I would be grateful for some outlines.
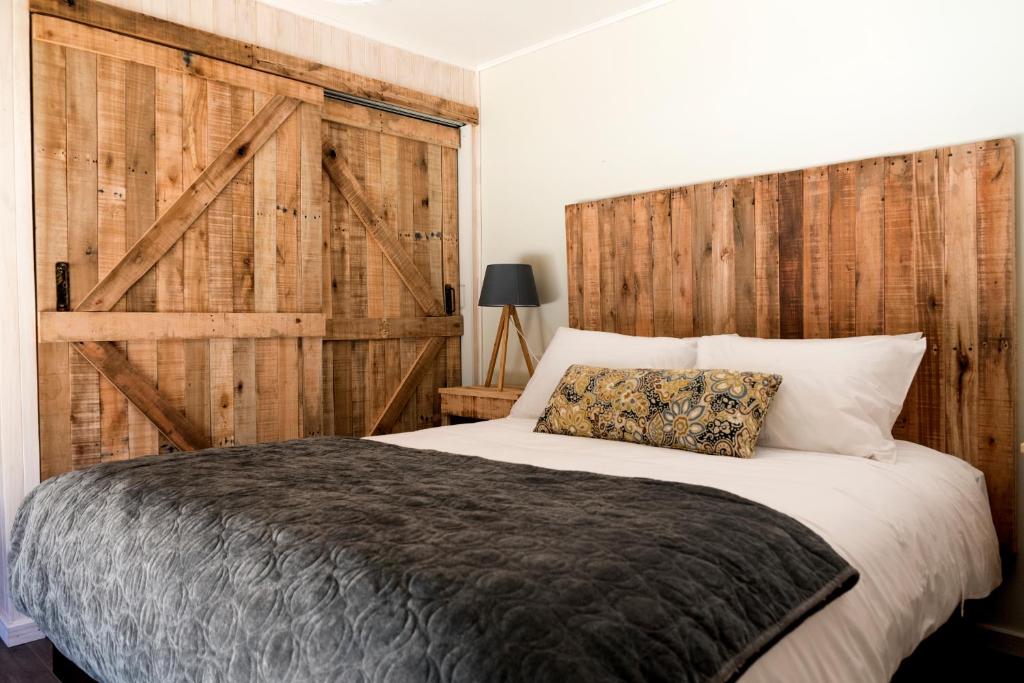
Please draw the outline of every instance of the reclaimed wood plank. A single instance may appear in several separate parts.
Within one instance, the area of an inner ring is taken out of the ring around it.
[[[580,206],[580,262],[579,283],[582,300],[581,318],[579,322],[582,329],[601,329],[601,251],[593,245],[599,244],[600,225],[598,204],[589,202]]]
[[[162,215],[181,194],[185,175],[183,147],[183,122],[185,118],[184,99],[184,78],[180,73],[159,69],[156,73],[155,129],[161,132],[155,138],[156,196],[156,216]],[[180,312],[185,308],[184,246],[180,239],[155,265],[157,309],[163,312]],[[178,410],[184,410],[184,348],[178,340],[157,341],[157,379],[160,390]],[[165,437],[161,437],[160,452],[170,452],[177,449]],[[118,252],[119,259],[126,252],[128,243],[124,243]],[[115,260],[105,274],[117,264]]]
[[[322,189],[321,185],[323,172],[320,158],[322,143],[320,109],[312,104],[302,104],[299,111],[300,138],[299,165],[299,243],[298,248],[299,310],[307,313],[323,311],[323,230],[321,210]]]
[[[38,345],[37,357],[39,384],[39,400],[40,478],[43,480],[73,470],[71,439],[71,385],[69,346],[65,343],[44,343]]]
[[[323,406],[322,386],[324,369],[323,364],[323,345],[321,339],[314,337],[307,337],[299,339],[301,370],[300,398],[302,410],[301,416],[302,428],[301,432],[303,437],[317,437],[324,434]]]
[[[614,260],[607,263],[602,259],[602,268],[612,268],[615,286],[613,290],[615,298],[616,326],[615,331],[624,334],[632,335],[636,333],[636,308],[637,302],[636,283],[633,277],[633,266],[634,236],[632,226],[632,200],[628,197],[621,197],[612,200],[612,228],[615,247]]]
[[[757,247],[756,224],[756,190],[754,178],[743,178],[732,182],[732,221],[734,264],[734,300],[735,332],[747,336],[755,336],[757,332],[757,300],[756,296],[757,282],[757,270],[756,251]]]
[[[96,87],[97,107],[97,183],[96,207],[98,224],[97,248],[97,279],[105,276],[122,257],[127,247],[125,112],[126,63],[120,60],[100,55],[97,59]],[[130,456],[128,425],[128,402],[108,380],[100,379],[101,460],[123,460]],[[125,307],[122,300],[112,309],[124,311]]]
[[[233,427],[235,444],[244,445],[258,443],[258,406],[256,376],[256,342],[255,338],[233,338],[233,357],[232,361],[234,401],[234,423]]]
[[[255,158],[246,163],[232,180],[229,187],[232,195],[232,291],[233,311],[238,312],[251,312],[255,310],[254,213],[254,174]],[[231,97],[232,125],[232,132],[236,134],[253,115],[254,111],[254,94],[249,89],[233,88]]]
[[[303,377],[301,367],[301,362],[298,345],[299,340],[294,338],[284,338],[275,340],[278,349],[278,384],[279,398],[277,404],[278,433],[281,440],[297,439],[301,436],[300,385]]]
[[[856,164],[848,163],[828,166],[829,216],[828,222],[829,298],[829,337],[848,337],[856,334],[857,322],[857,230],[858,168]]]
[[[884,264],[884,315],[882,328],[886,334],[899,334],[918,331],[917,281],[915,268],[914,207],[914,160],[911,155],[883,158],[879,164],[871,166],[872,170],[881,167],[884,176],[882,182],[885,199],[883,221],[885,233],[883,251],[875,257]],[[920,440],[920,412],[912,407],[919,402],[920,381],[911,386],[905,406],[894,428],[894,434],[912,440]]]
[[[711,285],[712,314],[711,319],[712,334],[732,333],[736,331],[736,267],[734,236],[735,232],[733,213],[733,183],[729,181],[712,183],[712,218],[711,236],[712,250],[710,267],[712,272]]]
[[[885,159],[877,158],[860,162],[857,169],[856,234],[856,315],[855,334],[863,336],[881,334],[885,331],[885,269],[889,257],[886,248],[884,217]],[[913,272],[911,266],[902,272],[907,282],[913,283]],[[912,245],[912,236],[909,232],[904,235],[907,244]]]
[[[776,338],[781,335],[780,322],[781,318],[780,279],[779,189],[779,175],[758,176],[755,182],[755,288],[756,310],[756,336],[767,338]]]
[[[155,106],[156,102],[156,73],[154,68],[128,62],[126,68],[125,114],[126,130],[126,214],[127,242],[132,245],[140,239],[155,219],[156,177],[156,163],[154,141],[156,134]],[[126,296],[127,309],[134,311],[151,311],[156,309],[157,286],[154,260],[144,269],[138,268],[136,277],[121,290],[110,294],[105,304],[108,311],[122,295]],[[78,304],[85,310],[89,309],[92,290]],[[123,260],[111,269],[104,279],[109,279],[118,269]]]
[[[44,342],[73,341],[162,341],[178,339],[253,338],[323,336],[327,327],[323,314],[268,313],[116,312],[43,312],[39,314],[39,339]],[[437,328],[425,324],[422,329],[442,329],[455,335],[454,325],[446,318],[438,318]],[[399,319],[389,324],[399,329],[416,330],[417,324]],[[388,327],[389,321],[371,321],[374,326]]]
[[[254,310],[261,312],[278,312],[277,293],[277,229],[276,225],[277,203],[276,191],[277,144],[266,144],[256,152],[253,162],[254,252]],[[262,109],[270,97],[257,94],[254,97],[254,107]]]
[[[215,447],[227,447],[235,444],[235,410],[234,343],[232,339],[212,339],[208,341],[209,349],[209,402],[211,410],[210,428],[211,432],[211,444]]]
[[[232,175],[225,187],[210,202],[205,213],[207,224],[207,284],[208,310],[212,312],[228,312],[234,310],[233,221],[233,191],[228,188],[235,175],[245,169],[243,164]],[[211,151],[227,149],[234,132],[232,89],[228,85],[211,81],[207,83],[206,149]],[[226,353],[226,349],[220,349],[221,356]]]
[[[692,212],[691,227],[693,238],[692,255],[693,261],[694,319],[693,335],[697,336],[715,334],[715,277],[716,273],[714,231],[714,183],[705,183],[691,187]]]
[[[914,154],[914,194],[913,217],[917,319],[921,330],[928,341],[928,348],[918,372],[916,422],[919,435],[923,442],[940,451],[948,452],[945,423],[946,416],[943,395],[947,385],[946,376],[945,350],[947,343],[943,322],[946,296],[944,282],[945,231],[941,210],[941,195],[945,192],[939,179],[944,177],[948,158],[937,149]]]
[[[366,133],[368,144],[375,145],[373,159],[379,159],[379,186],[370,189],[386,223],[389,233],[393,235],[411,257],[416,269],[426,278],[425,255],[415,237],[423,216],[418,210],[419,203],[428,200],[425,180],[423,173],[426,162],[423,146],[413,141],[400,139],[390,136]],[[416,316],[419,309],[414,298],[408,295],[398,275],[375,249],[371,249],[374,264],[367,283],[379,305],[378,309],[383,316]],[[371,353],[378,353],[393,360],[377,370],[386,392],[391,391],[401,380],[403,369],[412,363],[416,354],[416,341],[396,339],[371,343]],[[405,409],[392,427],[394,432],[412,431],[416,429],[418,390],[410,398]]]
[[[1015,149],[1013,139],[986,141],[973,146],[976,161],[978,290],[979,302],[978,334],[980,345],[978,360],[977,464],[985,472],[989,498],[1002,543],[1014,543],[1016,499],[1016,429],[1017,368],[1012,352],[1016,339],[1015,210]]]
[[[815,167],[803,172],[803,299],[803,336],[809,338],[827,338],[830,332],[829,315],[830,288],[829,275],[829,177],[827,167]]]
[[[196,78],[185,78],[183,85],[183,111],[182,184],[189,188],[201,177],[210,157],[207,132],[208,124],[208,89],[206,81]],[[208,221],[204,206],[202,211],[198,212],[191,224],[183,227],[183,235],[174,244],[180,244],[183,252],[183,297],[184,311],[208,311]],[[161,217],[168,215],[175,203],[185,196],[184,192],[176,198]]]
[[[255,339],[256,355],[257,433],[258,442],[278,441],[282,439],[278,415],[279,409],[279,401],[282,400],[279,379],[278,339]]]
[[[156,153],[154,142],[156,135],[156,72],[153,67],[129,61],[126,66],[125,98],[126,206],[126,239],[129,244],[137,242],[154,220],[156,213]],[[157,306],[157,274],[151,263],[147,268],[138,270],[138,276],[124,291],[110,296],[108,311],[123,295],[127,311],[155,311]],[[137,406],[128,405],[128,419],[130,458],[154,454],[159,451],[159,434],[157,428]],[[126,348],[127,360],[151,382],[156,383],[158,371],[157,346],[152,342],[130,342]],[[78,305],[88,307],[87,301],[95,286]],[[103,278],[110,278],[118,268],[116,264]]]
[[[35,196],[42,201],[35,201],[37,296],[38,310],[53,311],[58,308],[54,278],[56,262],[68,262],[68,224],[67,169],[66,63],[65,50],[61,47],[49,44],[37,44],[32,49],[34,174]]]
[[[652,277],[653,299],[653,335],[658,336],[668,336],[672,335],[674,309],[673,305],[672,274],[673,263],[672,252],[671,193],[666,191],[650,194],[650,207],[652,227],[652,238],[653,270]]]
[[[780,334],[781,338],[802,338],[804,334],[804,247],[803,224],[803,171],[779,174],[778,186],[779,198],[779,246]]]
[[[977,185],[976,165],[973,144],[944,149],[947,162],[944,175],[940,165],[940,208],[945,234],[945,263],[944,278],[945,300],[943,333],[948,345],[944,355],[945,375],[948,383],[943,397],[946,421],[947,447],[972,464],[976,464],[977,448],[978,356],[980,342],[978,335]]]
[[[458,152],[447,146],[442,151],[442,198],[443,276],[444,284],[451,288],[453,306],[448,317],[461,317],[462,303],[461,297],[459,221],[458,180]],[[445,352],[446,386],[460,386],[462,382],[462,332],[451,336],[446,342]]]
[[[632,283],[635,291],[635,322],[631,333],[640,336],[654,336],[654,286],[653,219],[650,194],[631,197],[632,225],[630,231],[633,237],[630,266],[625,273],[625,278]]]
[[[672,266],[671,279],[672,313],[673,319],[672,336],[685,337],[694,336],[694,287],[695,273],[693,252],[694,244],[693,221],[694,210],[690,188],[681,188],[672,192],[670,213],[671,229],[671,258]]]
[[[299,239],[300,144],[301,127],[300,117],[296,112],[279,125],[275,138],[277,148],[275,176],[276,186],[276,247],[277,301],[278,311],[299,311],[299,265],[298,261]]]
[[[70,300],[72,308],[95,283],[98,277],[98,174],[97,67],[95,54],[69,49],[66,53],[66,92],[68,243]],[[101,439],[100,380],[98,372],[76,353],[70,357],[71,429],[71,463],[75,470],[100,462],[102,447]]]
[[[338,343],[324,342],[322,346],[322,357],[323,363],[321,384],[322,388],[322,419],[323,435],[340,435],[339,426],[335,418],[335,387],[334,350]]]
[[[598,203],[598,236],[600,241],[593,257],[598,265],[595,272],[599,273],[597,323],[592,329],[614,331],[621,329],[619,299],[621,288],[618,265],[622,259],[620,254],[623,250],[619,244],[616,221],[616,203],[612,200],[606,200]],[[593,249],[592,243],[589,248]]]

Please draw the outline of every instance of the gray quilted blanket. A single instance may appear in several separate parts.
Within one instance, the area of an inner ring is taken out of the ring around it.
[[[12,587],[17,607],[32,617],[60,650],[99,681],[731,681],[786,632],[857,582],[857,573],[812,531],[785,515],[723,491],[692,485],[550,470],[352,439],[324,438],[114,462],[53,478],[36,488],[17,513],[11,555]]]

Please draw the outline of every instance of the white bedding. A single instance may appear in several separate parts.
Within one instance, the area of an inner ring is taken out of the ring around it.
[[[741,679],[745,683],[761,682],[888,681],[904,657],[948,618],[964,599],[985,597],[1000,581],[1000,559],[982,474],[962,460],[901,440],[894,463],[862,458],[762,448],[751,461],[710,456],[625,443],[534,433],[532,419],[507,419],[452,426],[374,438],[396,444],[550,468],[659,479],[712,486],[757,501],[789,515],[813,529],[862,574],[857,587],[811,617],[756,662]]]

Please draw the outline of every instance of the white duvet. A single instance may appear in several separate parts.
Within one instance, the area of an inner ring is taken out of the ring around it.
[[[624,443],[533,433],[534,420],[510,418],[385,436],[376,439],[413,448],[429,449],[551,468],[692,483],[719,488],[769,506],[795,518],[814,530],[861,573],[855,588],[815,614],[754,663],[741,680],[745,683],[768,681],[783,683],[888,681],[903,660],[927,636],[944,623],[964,599],[985,597],[1000,581],[1000,559],[982,474],[964,461],[909,442],[899,442],[894,463],[855,457],[761,448],[750,461]]]

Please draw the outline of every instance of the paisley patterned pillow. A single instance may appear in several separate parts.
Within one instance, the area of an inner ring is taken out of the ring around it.
[[[770,404],[782,381],[781,375],[713,369],[613,369],[574,365],[568,368],[535,427],[535,432],[559,434],[639,443],[716,455],[750,458]]]

